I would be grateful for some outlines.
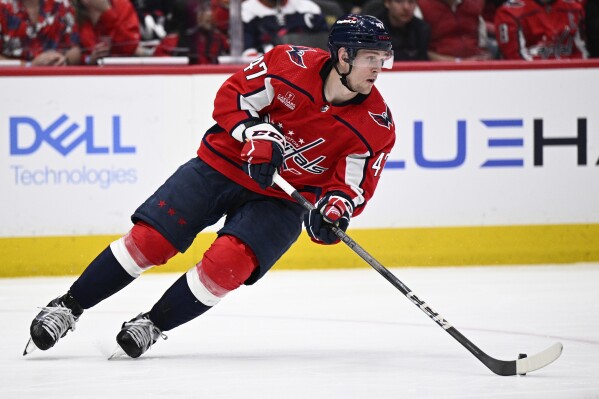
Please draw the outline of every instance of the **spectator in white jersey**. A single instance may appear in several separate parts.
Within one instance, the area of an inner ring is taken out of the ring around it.
[[[276,45],[285,43],[285,36],[289,33],[305,33],[328,32],[328,26],[319,6],[311,0],[248,0],[243,2],[241,10],[244,35],[244,56],[252,56],[265,53]]]

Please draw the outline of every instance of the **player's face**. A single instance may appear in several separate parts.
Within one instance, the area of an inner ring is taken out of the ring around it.
[[[393,53],[389,51],[360,49],[357,53],[356,57],[351,61],[352,70],[347,78],[352,89],[362,94],[369,94],[373,87],[377,78],[383,67],[388,67],[389,61],[393,62]]]

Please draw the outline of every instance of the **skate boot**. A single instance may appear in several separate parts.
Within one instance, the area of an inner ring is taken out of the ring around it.
[[[59,339],[65,336],[69,330],[75,330],[75,324],[83,312],[83,308],[72,296],[69,291],[66,294],[51,301],[35,318],[32,322],[30,328],[30,333],[31,337],[25,349],[23,356],[35,349],[31,344],[32,343],[38,348],[42,350],[47,350],[54,346]]]
[[[117,335],[116,339],[119,346],[126,354],[132,358],[137,358],[147,351],[157,340],[159,338],[167,339],[166,335],[162,333],[160,329],[149,319],[149,313],[142,313],[128,322],[124,322],[121,330]]]

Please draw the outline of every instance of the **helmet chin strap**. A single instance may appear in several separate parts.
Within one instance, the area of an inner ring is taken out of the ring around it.
[[[340,80],[343,86],[344,86],[350,91],[355,93],[358,92],[354,90],[349,86],[349,82],[347,80],[347,76],[351,73],[352,69],[352,65],[348,63],[349,65],[349,71],[345,74],[340,72],[337,62],[334,66],[336,71],[340,76]]]

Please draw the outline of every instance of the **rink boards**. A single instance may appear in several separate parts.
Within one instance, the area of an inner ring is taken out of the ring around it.
[[[481,65],[412,64],[381,75],[377,84],[392,112],[397,132],[397,144],[389,157],[376,194],[366,211],[351,223],[350,235],[387,266],[486,264],[559,263],[599,261],[599,115],[594,97],[599,90],[599,62],[554,64],[538,64],[538,69],[530,69],[530,64],[496,63]],[[211,116],[215,92],[232,69],[196,68],[147,68],[142,71],[122,68],[51,70],[0,70],[0,180],[3,194],[0,209],[0,276],[76,274],[105,246],[130,228],[129,215],[177,166],[194,155],[203,132],[213,124]],[[277,268],[363,266],[363,262],[344,246],[328,247],[313,245],[304,234],[293,249],[278,262]],[[201,235],[188,253],[175,257],[165,269],[185,269],[197,262],[213,238],[216,227]]]

